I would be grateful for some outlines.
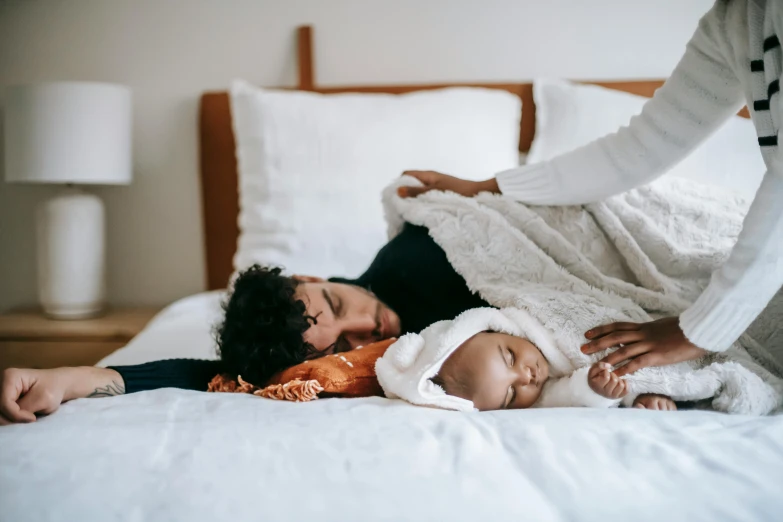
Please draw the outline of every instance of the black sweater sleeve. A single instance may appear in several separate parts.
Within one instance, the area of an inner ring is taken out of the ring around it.
[[[209,383],[214,376],[221,372],[221,366],[220,361],[214,360],[186,359],[170,359],[129,366],[113,366],[108,368],[115,370],[122,376],[125,386],[125,393],[131,393],[168,387],[202,391],[206,391]]]

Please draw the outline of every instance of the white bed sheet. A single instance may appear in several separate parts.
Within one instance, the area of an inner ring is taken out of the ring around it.
[[[467,520],[611,520],[778,521],[783,510],[783,417],[743,418],[708,412],[654,412],[639,410],[561,409],[466,414],[425,409],[386,399],[326,399],[304,404],[278,402],[252,397],[166,389],[107,399],[83,399],[64,405],[61,411],[32,425],[0,427],[0,519],[11,521],[43,521],[356,520]]]
[[[277,402],[253,397],[166,389],[106,399],[82,399],[63,405],[58,413],[30,425],[0,427],[0,521],[41,521],[358,520],[471,520],[615,520],[764,521],[780,519],[783,508],[783,416],[749,419],[708,412],[654,412],[639,410],[560,409],[465,414],[420,408],[380,398],[319,400],[308,404]],[[105,359],[103,364],[129,364],[170,356],[215,356],[210,327],[219,316],[220,292],[187,297],[164,311],[126,348]]]

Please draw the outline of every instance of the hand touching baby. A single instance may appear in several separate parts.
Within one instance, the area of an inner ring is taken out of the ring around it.
[[[588,382],[591,389],[597,394],[610,399],[619,399],[625,396],[628,392],[628,388],[627,381],[618,376],[613,372],[610,364],[603,362],[596,362],[590,369],[588,375]],[[671,398],[661,395],[653,394],[642,394],[634,400],[633,406],[636,408],[658,410],[677,410],[676,406],[674,402]]]

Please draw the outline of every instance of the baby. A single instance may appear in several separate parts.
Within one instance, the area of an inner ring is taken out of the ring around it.
[[[481,411],[504,409],[522,409],[534,406],[546,408],[546,404],[536,404],[539,400],[549,377],[549,364],[539,349],[529,341],[523,338],[496,332],[483,332],[475,335],[460,345],[444,362],[439,372],[431,381],[443,388],[446,394],[472,401],[475,408]],[[611,373],[611,366],[605,363],[595,363],[590,367],[586,377],[591,390],[605,399],[620,399],[627,394],[626,381]],[[658,410],[676,410],[676,404],[669,398],[661,395],[645,394],[634,399],[633,407]],[[552,406],[562,406],[566,404],[552,404]]]
[[[477,409],[481,411],[538,407],[578,406],[601,407],[615,407],[628,392],[626,381],[613,374],[609,365],[598,363],[550,378],[550,362],[531,340],[536,338],[543,343],[553,342],[551,337],[529,320],[529,316],[522,310],[475,309],[464,313],[454,320],[435,323],[418,334],[408,334],[392,345],[376,365],[376,373],[387,396],[401,398],[417,404],[460,410]],[[670,398],[661,395],[645,394],[637,397],[633,403],[635,407],[660,410],[673,410],[677,408]],[[557,365],[564,368],[562,359]]]

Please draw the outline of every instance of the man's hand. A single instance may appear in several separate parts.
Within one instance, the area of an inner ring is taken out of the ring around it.
[[[124,381],[118,372],[110,369],[87,367],[73,367],[42,370],[9,368],[5,370],[0,378],[0,425],[15,423],[35,422],[37,414],[50,414],[57,410],[61,403],[77,398],[88,397],[104,397],[124,393]]]
[[[667,396],[655,394],[641,394],[634,400],[633,407],[635,408],[655,410],[666,411],[673,411],[677,410],[675,402]]]
[[[399,197],[415,197],[421,194],[432,190],[449,191],[468,197],[472,197],[481,192],[501,193],[495,178],[489,180],[477,182],[465,180],[433,171],[406,171],[402,174],[411,176],[419,180],[425,186],[421,187],[399,187],[398,192]]]
[[[597,394],[609,399],[618,399],[624,397],[627,393],[627,382],[623,379],[619,378],[616,374],[611,372],[611,365],[597,361],[590,369],[588,373],[588,382],[591,389]]]
[[[669,317],[646,323],[615,323],[594,328],[584,335],[592,341],[582,346],[581,351],[586,354],[593,354],[612,347],[621,346],[618,350],[600,360],[613,366],[629,360],[629,362],[614,372],[618,377],[635,372],[640,369],[653,366],[662,366],[695,359],[703,356],[709,352],[694,345],[686,338],[679,325],[679,318]]]

